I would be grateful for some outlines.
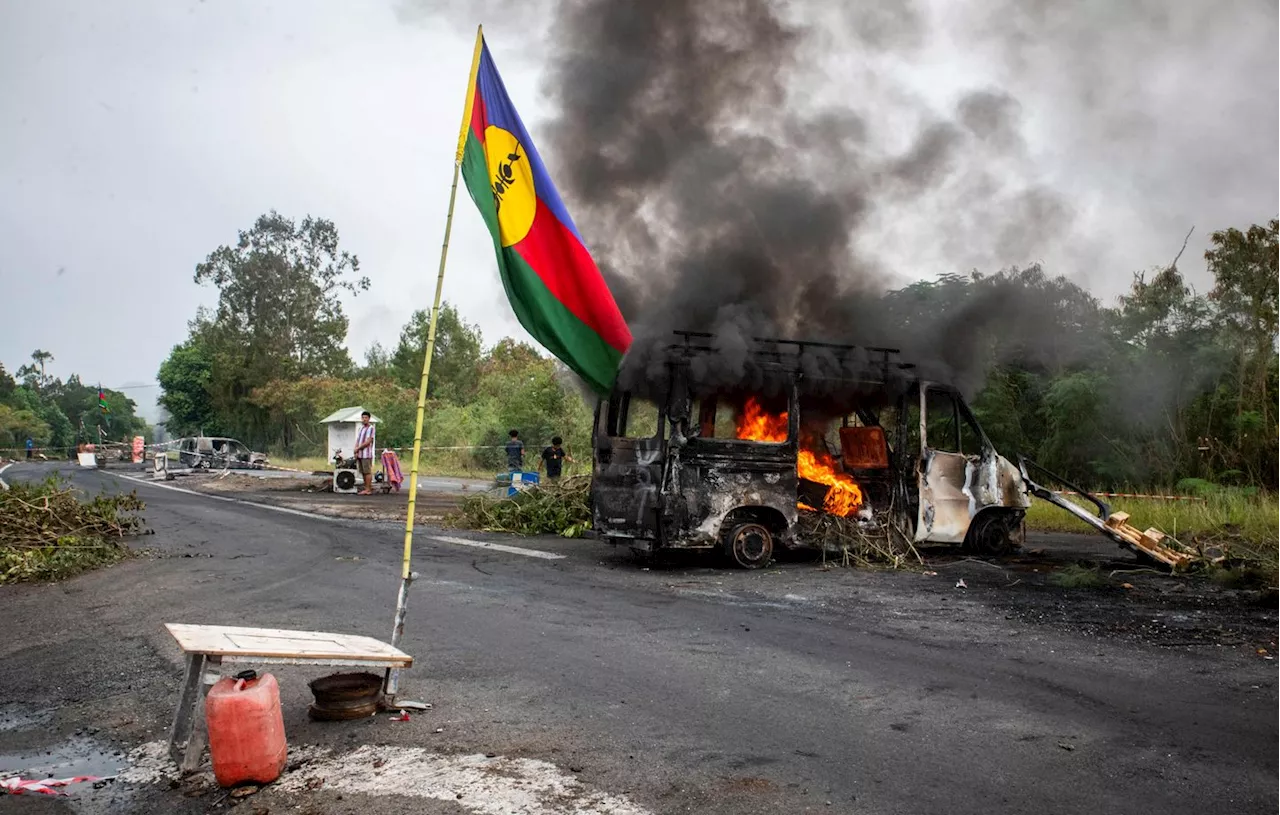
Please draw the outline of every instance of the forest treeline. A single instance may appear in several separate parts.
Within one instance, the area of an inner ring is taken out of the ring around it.
[[[1204,259],[1212,284],[1205,292],[1192,289],[1176,263],[1135,275],[1128,292],[1112,305],[1103,303],[1071,281],[1037,267],[942,277],[885,293],[881,307],[902,327],[959,319],[995,290],[1005,302],[1034,303],[1034,332],[1013,329],[989,320],[977,342],[984,374],[968,396],[976,414],[999,451],[1020,452],[1080,483],[1097,486],[1173,486],[1188,480],[1274,489],[1277,476],[1277,220],[1214,232]],[[187,340],[175,347],[158,372],[170,433],[227,434],[277,454],[314,455],[325,449],[319,418],[338,408],[360,403],[382,418],[381,444],[404,447],[412,442],[416,396],[427,332],[427,310],[415,311],[392,349],[376,345],[357,363],[344,347],[348,324],[339,297],[369,288],[356,257],[340,248],[337,227],[322,218],[294,221],[272,211],[196,267],[195,279],[218,288],[218,305],[194,315]],[[564,369],[528,345],[505,338],[492,345],[448,303],[441,313],[423,436],[428,447],[496,447],[513,426],[535,445],[557,433],[586,450],[592,411]],[[473,456],[476,467],[497,466],[496,450]]]

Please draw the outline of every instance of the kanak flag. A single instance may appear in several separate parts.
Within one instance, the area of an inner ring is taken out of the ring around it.
[[[606,394],[613,386],[621,360],[633,339],[612,295],[573,222],[504,87],[481,31],[477,38],[457,156],[465,183],[493,238],[503,284],[517,318],[537,341],[584,379],[597,393]]]

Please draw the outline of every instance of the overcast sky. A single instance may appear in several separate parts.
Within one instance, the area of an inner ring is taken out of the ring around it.
[[[38,347],[54,353],[51,373],[114,386],[152,382],[159,363],[186,335],[188,319],[217,296],[192,282],[194,265],[269,208],[297,218],[310,214],[334,220],[346,249],[358,254],[373,288],[348,303],[349,347],[358,361],[374,340],[391,346],[412,309],[430,306],[474,31],[424,12],[405,17],[391,0],[82,0],[0,1],[0,360],[12,372]],[[919,100],[948,111],[961,93],[988,85],[1010,91],[1021,106],[1027,152],[1015,170],[1060,190],[1075,214],[1070,238],[1018,263],[1041,261],[1110,300],[1127,286],[1132,272],[1171,260],[1191,225],[1198,230],[1180,266],[1203,288],[1203,239],[1213,229],[1265,220],[1277,213],[1277,44],[1275,3],[1187,1],[1188,14],[1147,30],[1140,21],[1057,21],[1053,43],[1038,49],[1032,35],[1016,53],[989,40],[971,12],[957,18],[954,4],[935,3],[923,47],[907,61],[885,57],[877,70],[894,71]],[[458,201],[444,295],[493,342],[506,335],[525,338],[503,297],[488,236],[464,190]],[[541,87],[544,47],[508,19],[482,21],[509,91],[536,140],[550,112]],[[884,225],[879,246],[896,268],[921,277],[964,270],[975,262],[937,240],[931,214]],[[1108,74],[1075,62],[1072,50],[1108,26],[1121,29],[1106,48]],[[1081,72],[1106,90],[1081,94]],[[145,410],[155,390],[130,391]],[[1081,13],[1110,14],[1111,4],[1090,4]]]

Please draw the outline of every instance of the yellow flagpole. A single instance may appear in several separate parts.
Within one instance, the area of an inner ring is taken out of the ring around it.
[[[422,435],[430,370],[434,350],[451,229],[461,165],[474,100],[478,69],[483,43],[482,27],[478,27],[467,91],[459,143],[456,155],[437,279],[418,394],[414,440],[409,479],[409,493],[404,537],[402,570],[391,644],[397,648],[402,638],[407,607],[408,589],[415,576],[411,570],[411,560]],[[398,691],[399,669],[390,669],[385,680],[384,698],[393,704]]]

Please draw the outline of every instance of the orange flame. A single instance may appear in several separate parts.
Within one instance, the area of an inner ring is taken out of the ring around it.
[[[856,482],[847,474],[837,471],[834,460],[825,450],[816,449],[816,439],[805,439],[797,456],[797,472],[800,477],[829,486],[822,508],[827,513],[846,517],[857,511],[863,502],[863,494]],[[768,414],[755,397],[750,397],[745,403],[736,423],[736,438],[777,443],[785,441],[788,433],[788,415],[786,411],[776,414]],[[803,509],[814,509],[806,505],[799,504]]]
[[[825,452],[800,449],[797,458],[797,470],[800,477],[816,482],[826,484],[829,488],[824,499],[823,510],[828,513],[840,516],[848,516],[857,511],[863,502],[862,491],[855,481],[847,474],[836,471],[832,457]]]
[[[736,437],[740,439],[779,443],[786,440],[788,432],[788,413],[768,414],[755,398],[751,397],[746,402],[736,422]]]

